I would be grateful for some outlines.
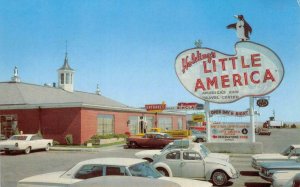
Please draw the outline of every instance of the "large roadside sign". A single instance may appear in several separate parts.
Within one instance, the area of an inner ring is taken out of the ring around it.
[[[182,52],[176,57],[175,66],[176,73],[183,86],[192,94],[197,97],[206,101],[217,103],[228,103],[236,101],[247,96],[261,96],[270,93],[278,87],[282,81],[284,74],[284,67],[279,57],[269,48],[260,44],[248,41],[237,42],[235,46],[236,51],[236,55],[228,55],[209,48],[195,48],[186,50]]]

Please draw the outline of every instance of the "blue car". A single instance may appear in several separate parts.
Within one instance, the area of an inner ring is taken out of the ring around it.
[[[268,181],[272,182],[272,176],[275,172],[280,171],[295,170],[299,170],[300,173],[300,156],[295,160],[290,160],[278,162],[272,162],[262,163],[261,166],[259,174],[262,178]]]

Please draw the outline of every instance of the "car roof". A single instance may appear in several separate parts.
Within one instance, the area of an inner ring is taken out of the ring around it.
[[[148,162],[146,160],[134,158],[114,158],[108,157],[106,158],[99,158],[86,160],[78,163],[79,164],[98,164],[116,166],[129,166],[144,162]]]
[[[32,136],[37,134],[20,134],[18,135],[12,135],[15,136]]]
[[[92,178],[73,184],[69,186],[72,187],[97,187],[101,186],[118,187],[122,186],[123,187],[133,187],[131,186],[138,187],[154,187],[152,186],[159,187],[166,187],[164,186],[171,187],[179,187],[180,185],[170,181],[158,179],[142,177],[124,176],[103,176],[101,177]]]

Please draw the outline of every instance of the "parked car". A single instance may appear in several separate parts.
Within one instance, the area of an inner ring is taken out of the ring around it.
[[[286,183],[283,187],[300,187],[300,173],[297,174]]]
[[[0,149],[1,151],[5,151],[6,154],[10,154],[11,152],[18,151],[22,151],[26,154],[28,154],[33,150],[43,149],[47,151],[48,151],[53,144],[53,140],[51,139],[44,139],[38,135],[36,134],[24,134],[22,135],[14,135],[9,138],[9,139],[0,142]]]
[[[270,136],[271,134],[271,130],[270,132],[269,128],[259,128],[258,131],[258,135],[266,135]]]
[[[165,146],[171,142],[172,142],[177,138],[172,138],[169,134],[165,133],[155,132],[150,132],[145,134],[141,137],[137,136],[133,136],[126,139],[126,143],[127,147],[132,148],[141,147],[160,148],[164,147]]]
[[[144,177],[149,178],[170,181],[177,184],[181,185],[186,184],[192,186],[197,186],[210,187],[213,185],[208,182],[189,180],[190,179],[175,178],[171,178],[162,176],[156,169],[145,160],[140,159],[126,158],[100,158],[96,159],[92,159],[80,162],[73,167],[67,171],[62,171],[33,176],[23,179],[18,182],[18,187],[31,187],[35,185],[40,187],[45,186],[54,186],[69,187],[69,185],[88,179],[98,177],[114,175],[119,177],[126,176]]]
[[[282,187],[286,184],[287,184],[289,180],[293,178],[296,174],[300,173],[300,171],[298,170],[291,170],[287,171],[279,171],[275,172],[272,176],[272,187]]]
[[[121,187],[119,186],[126,187],[167,187],[178,187],[182,186],[178,184],[171,181],[164,180],[153,178],[140,177],[128,176],[121,176],[123,177],[117,176],[103,176],[101,177],[91,178],[69,185],[69,187],[104,187],[102,186],[111,187]],[[185,185],[187,186],[185,187],[191,187],[189,186]]]
[[[7,138],[5,135],[1,134],[0,135],[0,142],[2,140],[6,140]]]
[[[158,157],[164,152],[172,149],[183,148],[188,148],[198,150],[199,148],[201,149],[200,153],[201,155],[204,154],[210,157],[215,158],[221,159],[227,162],[229,162],[229,155],[225,154],[215,153],[211,153],[211,152],[204,144],[198,143],[194,143],[189,140],[174,140],[174,142],[172,142],[167,145],[161,150],[146,150],[135,153],[135,156],[149,161],[149,162],[153,162],[154,158],[154,157]]]
[[[261,168],[259,174],[261,177],[262,178],[266,180],[271,182],[272,181],[272,177],[274,173],[282,171],[287,171],[291,170],[295,171],[296,170],[300,172],[300,157],[299,157],[295,160],[290,160],[278,162],[269,162],[261,164]]]
[[[268,162],[285,161],[291,159],[297,159],[297,156],[300,156],[300,146],[299,144],[297,145],[291,145],[287,147],[284,151],[280,153],[270,154],[257,154],[252,156],[252,167],[258,170],[260,170],[261,164],[264,163]]]
[[[194,129],[191,129],[191,133],[193,137],[193,141],[198,143],[202,142],[206,142],[207,140],[206,136],[207,137],[206,133],[204,133]]]
[[[212,180],[213,183],[218,186],[222,186],[226,184],[229,179],[234,179],[239,177],[239,173],[232,165],[232,164],[221,159],[217,158],[210,157],[208,153],[201,148],[201,144],[192,148],[178,149],[173,149],[165,151],[159,156],[155,158],[153,164],[155,168],[165,176],[174,177],[179,177],[195,179],[206,180]]]

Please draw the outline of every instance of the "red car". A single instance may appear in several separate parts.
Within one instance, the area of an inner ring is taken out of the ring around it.
[[[171,142],[172,142],[177,138],[172,138],[169,134],[165,133],[151,132],[147,133],[144,136],[140,137],[130,137],[126,139],[126,141],[127,147],[131,148],[144,147],[157,148],[161,148],[170,143]]]

